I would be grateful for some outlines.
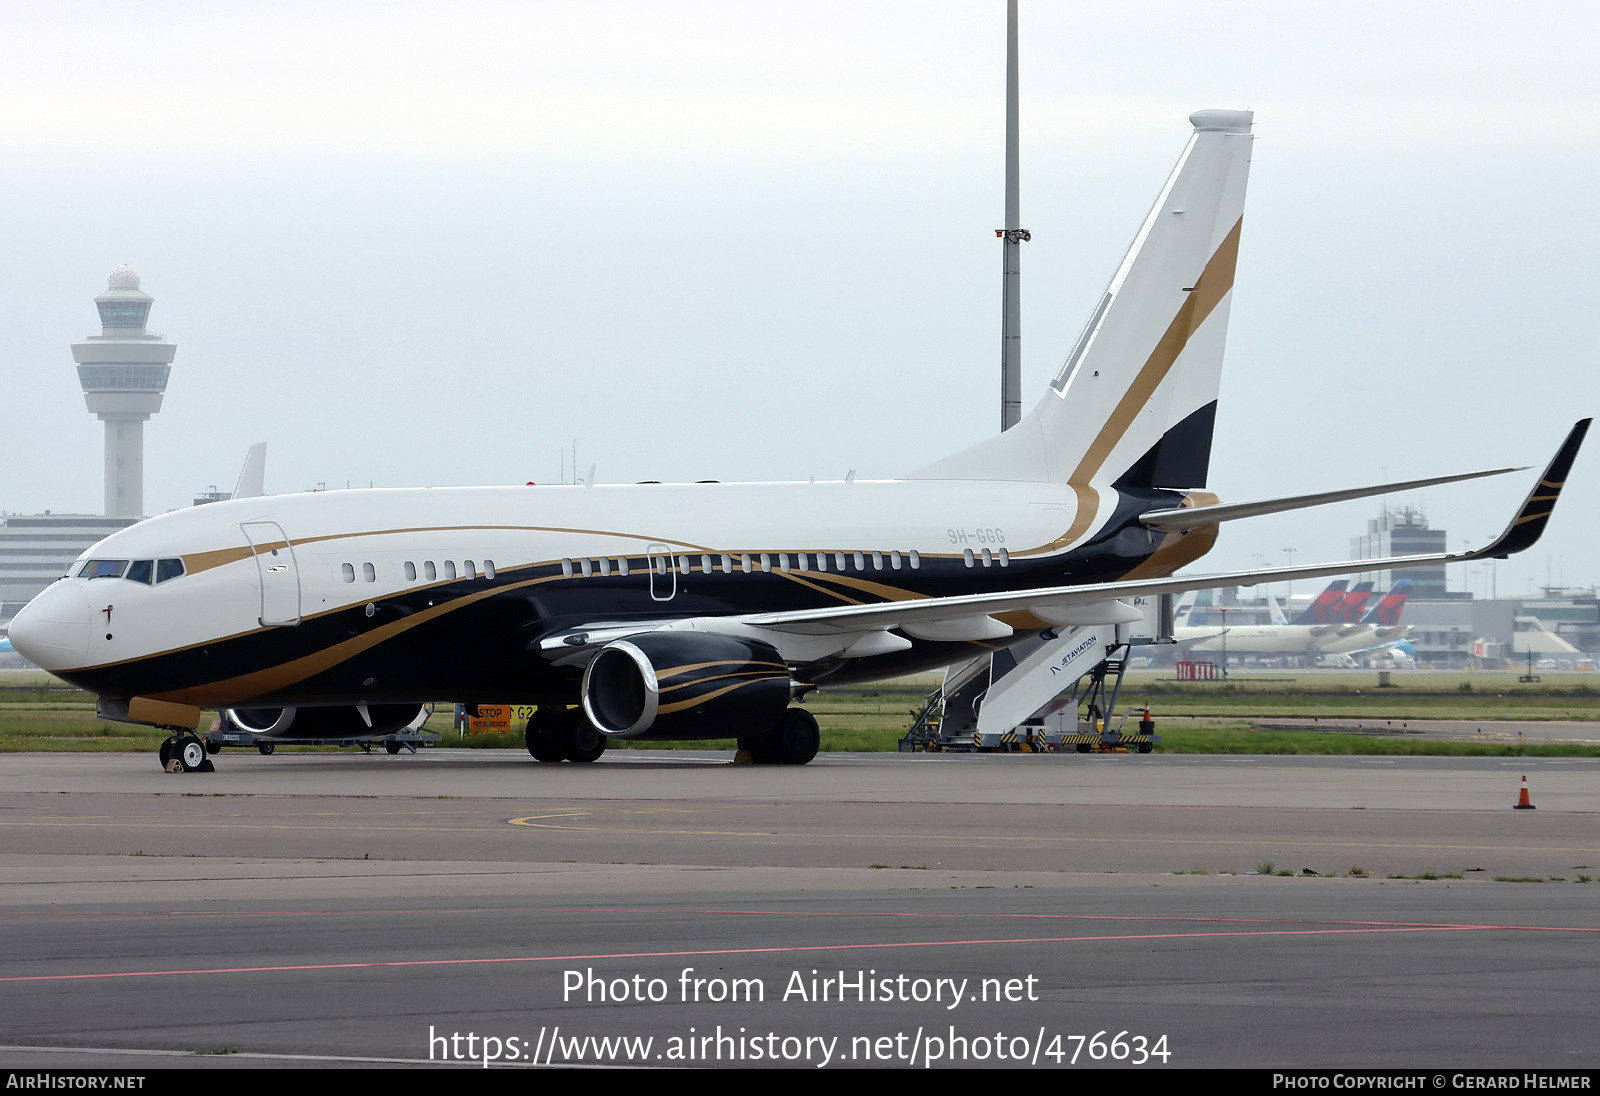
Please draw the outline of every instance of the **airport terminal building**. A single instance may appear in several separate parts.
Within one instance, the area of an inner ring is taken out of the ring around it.
[[[38,515],[0,515],[0,624],[7,622],[29,600],[65,572],[67,566],[86,549],[101,539],[138,521],[137,517],[111,517],[75,514],[47,514]]]

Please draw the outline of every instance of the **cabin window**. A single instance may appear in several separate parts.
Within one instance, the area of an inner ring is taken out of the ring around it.
[[[403,573],[406,581],[416,581],[417,577],[417,569],[414,562],[410,561],[406,561],[403,565]]]
[[[628,557],[620,557],[618,560],[618,569],[620,576],[627,577],[630,573],[630,563]]]
[[[732,558],[727,554],[720,555],[720,569],[722,573],[727,574],[732,572]]]
[[[771,572],[771,563],[769,555],[765,553],[760,553],[759,560],[760,567],[763,572]]]
[[[827,559],[827,553],[819,551],[816,555],[816,567],[819,572],[825,572],[828,570]]]
[[[712,557],[709,555],[701,555],[701,572],[707,574],[711,573],[713,569],[712,564]]]
[[[125,576],[129,580],[146,584],[151,584],[154,566],[154,560],[137,560],[131,562]]]
[[[347,562],[341,565],[341,569],[343,580],[348,583],[353,583],[355,580],[355,573],[353,564]]]
[[[606,577],[610,576],[612,569],[612,561],[606,557],[601,557],[598,561],[598,565],[601,576]]]
[[[437,570],[434,561],[425,561],[423,571],[425,580],[431,582],[437,580]]]
[[[787,573],[790,569],[788,553],[780,553],[778,556],[778,564],[780,571]]]
[[[911,569],[920,569],[920,553],[916,550],[912,550],[908,553]]]
[[[668,572],[668,557],[657,556],[653,560],[655,573],[660,576],[665,576]]]
[[[591,561],[587,558],[582,558],[579,563],[583,577],[590,577],[593,573],[593,569]]]
[[[835,570],[842,572],[847,570],[847,564],[845,554],[841,552],[835,552],[834,555]]]
[[[181,576],[185,574],[185,568],[181,558],[159,559],[156,564],[155,582],[159,584]]]
[[[678,564],[680,573],[690,573],[692,569],[689,556],[678,556]]]
[[[797,554],[798,567],[801,572],[807,572],[810,570],[809,563],[809,553],[802,552]]]
[[[475,579],[477,576],[475,562],[471,559],[464,561],[463,568],[463,577],[469,579]]]
[[[975,563],[975,558],[972,549],[968,548],[963,550],[963,557],[965,565],[969,568],[973,567]]]
[[[375,582],[376,578],[375,567],[373,563],[369,562],[363,562],[362,567],[363,578],[367,583]]]
[[[740,566],[742,571],[747,574],[752,572],[752,562],[750,554],[740,554]]]
[[[902,569],[902,560],[901,553],[897,551],[892,551],[889,556],[892,569],[897,570]]]
[[[874,571],[883,569],[884,558],[881,552],[875,551],[870,554]]]
[[[1009,553],[1007,549],[1000,549],[998,553],[998,559],[1001,567],[1005,567],[1009,566]]]
[[[988,567],[992,565],[992,554],[990,549],[985,548],[981,550],[982,563],[984,567]]]
[[[492,560],[484,560],[484,576],[488,579],[494,579],[496,575],[495,565]]]
[[[572,563],[570,559],[563,557],[561,561],[561,568],[563,576],[570,578],[574,573]]]
[[[865,559],[863,553],[859,552],[853,553],[854,568],[858,571],[865,571]]]

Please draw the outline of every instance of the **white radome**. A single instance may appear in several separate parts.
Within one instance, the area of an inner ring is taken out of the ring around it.
[[[140,278],[136,270],[129,265],[123,264],[111,271],[108,280],[108,289],[136,290],[140,289]]]

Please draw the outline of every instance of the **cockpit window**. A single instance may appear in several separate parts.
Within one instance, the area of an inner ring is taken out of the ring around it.
[[[132,581],[148,584],[152,581],[154,566],[154,560],[137,560],[131,562],[124,577]]]
[[[155,582],[159,584],[184,575],[185,571],[184,563],[181,558],[170,558],[156,561],[155,574]]]
[[[112,578],[121,577],[128,566],[129,560],[87,560],[79,572],[78,577],[94,579],[99,578]]]

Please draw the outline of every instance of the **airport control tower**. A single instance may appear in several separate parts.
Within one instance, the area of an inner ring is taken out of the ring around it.
[[[104,472],[105,514],[110,517],[139,517],[143,515],[143,423],[160,408],[177,346],[145,329],[153,298],[141,291],[139,274],[125,264],[111,271],[106,292],[94,298],[102,325],[102,333],[71,345],[88,409],[105,422]]]

